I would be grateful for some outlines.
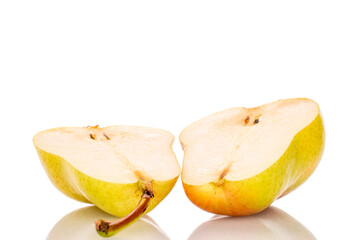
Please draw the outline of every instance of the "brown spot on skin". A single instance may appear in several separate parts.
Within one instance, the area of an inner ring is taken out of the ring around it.
[[[255,119],[254,121],[254,125],[255,124],[259,123],[259,119]]]
[[[244,122],[246,123],[244,124],[248,124],[249,122],[250,117],[248,116],[247,116]]]

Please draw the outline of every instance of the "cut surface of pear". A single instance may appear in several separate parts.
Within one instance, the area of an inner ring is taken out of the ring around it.
[[[231,215],[249,215],[260,211],[267,207],[277,198],[287,194],[306,180],[315,169],[322,155],[324,144],[324,129],[319,107],[313,100],[300,98],[281,100],[253,108],[232,108],[211,115],[193,123],[182,131],[180,135],[180,140],[184,150],[184,156],[182,176],[183,185],[189,199],[198,206],[213,213]]]
[[[171,147],[174,137],[171,133],[160,129],[130,126],[113,126],[101,128],[96,127],[68,127],[51,129],[36,134],[33,140],[43,165],[50,179],[57,188],[69,197],[80,201],[92,203],[109,214],[120,217],[125,217],[125,223],[130,224],[143,214],[153,209],[172,189],[175,184],[180,173],[180,168]],[[133,213],[130,219],[129,214]]]
[[[147,179],[161,181],[173,179],[179,175],[179,167],[173,152],[170,147],[174,139],[173,135],[165,131],[157,129],[143,127],[123,126],[111,126],[106,128],[90,127],[58,128],[41,132],[35,136],[34,141],[36,147],[46,152],[62,157],[71,165],[85,174],[94,178],[108,182],[127,184],[128,183],[134,183],[140,180],[140,175]],[[166,169],[166,171],[160,171],[160,169]]]

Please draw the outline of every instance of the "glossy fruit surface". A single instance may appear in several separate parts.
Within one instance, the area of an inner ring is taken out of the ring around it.
[[[255,214],[266,208],[275,200],[291,192],[303,183],[313,172],[321,159],[324,147],[324,127],[319,107],[314,101],[307,99],[289,99],[278,101],[254,108],[233,108],[211,115],[196,122],[184,129],[180,135],[180,140],[185,150],[182,175],[183,186],[188,197],[194,204],[203,209],[212,213],[235,216]]]

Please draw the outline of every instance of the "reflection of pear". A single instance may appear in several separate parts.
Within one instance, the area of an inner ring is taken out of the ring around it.
[[[254,240],[316,240],[312,233],[296,220],[281,210],[275,207],[269,207],[264,211],[251,216],[237,217],[228,217],[215,215],[215,217],[199,226],[191,235],[188,240],[218,240],[222,239],[235,240],[245,239]]]
[[[84,239],[91,240],[102,239],[97,233],[94,228],[93,220],[103,218],[113,220],[118,219],[100,210],[94,206],[90,206],[73,211],[64,217],[56,224],[48,235],[47,240],[77,240]],[[141,239],[156,240],[171,240],[165,234],[150,217],[145,215],[137,221],[134,224],[115,235],[112,239],[123,240],[137,240]]]

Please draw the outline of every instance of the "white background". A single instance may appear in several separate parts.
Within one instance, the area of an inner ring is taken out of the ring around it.
[[[301,223],[318,239],[362,239],[363,165],[362,114],[363,46],[363,5],[361,1],[212,1],[80,1],[76,0],[50,1],[2,1],[0,3],[0,41],[1,167],[1,183],[0,213],[1,239],[45,239],[55,224],[67,214],[86,205],[68,198],[60,193],[50,182],[41,165],[32,143],[32,137],[39,131],[54,127],[123,124],[156,127],[168,130],[176,136],[174,150],[181,165],[183,155],[178,139],[179,132],[190,123],[206,115],[231,107],[254,107],[274,100],[293,97],[313,98],[320,105],[326,126],[326,147],[321,163],[308,181],[294,192],[273,204]],[[170,194],[150,215],[171,240],[187,239],[196,228],[213,216],[195,207],[186,197],[180,179]]]

